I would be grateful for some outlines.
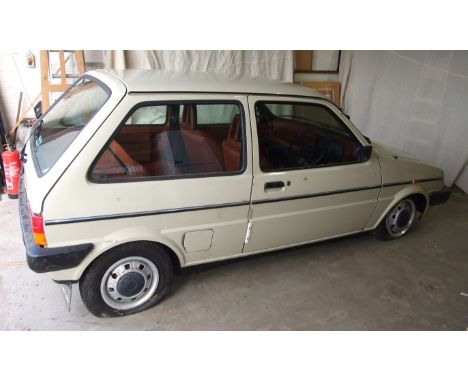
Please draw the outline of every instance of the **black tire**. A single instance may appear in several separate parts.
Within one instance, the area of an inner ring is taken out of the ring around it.
[[[390,235],[387,230],[385,226],[385,217],[384,217],[378,226],[374,229],[373,233],[376,238],[383,241],[394,240],[395,238],[391,236]]]
[[[394,205],[384,217],[377,227],[373,232],[376,237],[380,240],[386,241],[395,239],[400,238],[407,235],[409,231],[413,228],[417,220],[417,215],[418,213],[416,205],[411,198],[404,198]],[[402,219],[402,229],[398,233],[398,215],[395,220],[395,215],[399,213],[396,210],[400,204],[406,204],[410,207],[407,208],[412,211],[408,213],[408,217],[402,216],[404,219]],[[395,229],[397,233],[394,232],[392,233],[390,228],[392,217],[394,218],[393,221]],[[408,219],[408,221],[406,224],[406,219]]]
[[[98,257],[88,268],[80,280],[79,287],[82,300],[89,311],[94,315],[100,317],[106,317],[125,316],[143,311],[157,304],[169,291],[173,276],[173,266],[169,255],[164,249],[153,243],[147,242],[136,242],[132,243],[123,244],[110,250],[106,253]],[[103,282],[103,278],[112,266],[122,260],[135,256],[145,259],[153,264],[157,269],[158,282],[155,286],[155,291],[146,301],[137,307],[126,309],[121,309],[109,305],[103,298],[101,290],[101,282]]]

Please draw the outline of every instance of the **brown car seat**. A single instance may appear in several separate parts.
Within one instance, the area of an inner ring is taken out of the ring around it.
[[[216,172],[224,172],[222,149],[214,138],[209,134],[201,130],[197,129],[197,124],[196,105],[185,105],[183,112],[181,126],[181,133],[183,140],[188,161],[188,166],[191,172],[201,173]]]
[[[112,179],[130,176],[131,177],[140,177],[149,175],[143,166],[132,158],[122,147],[118,142],[114,139],[103,153],[97,162],[93,170],[93,176],[98,179]]]
[[[241,124],[240,115],[236,114],[233,118],[228,134],[227,138],[223,141],[222,146],[224,158],[225,170],[228,171],[240,171],[241,145]]]
[[[151,162],[145,166],[152,176],[162,176],[175,175],[177,172],[175,167],[174,158],[172,150],[169,139],[169,134],[174,132],[163,131],[163,132],[154,135],[151,141]]]

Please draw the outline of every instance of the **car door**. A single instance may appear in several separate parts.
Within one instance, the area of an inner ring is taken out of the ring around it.
[[[381,184],[380,166],[375,152],[365,161],[360,156],[362,149],[367,143],[346,118],[327,100],[314,100],[303,98],[250,96],[249,108],[256,116],[251,118],[254,150],[253,181],[249,227],[249,234],[243,249],[246,253],[290,246],[338,236],[363,230],[374,211]]]

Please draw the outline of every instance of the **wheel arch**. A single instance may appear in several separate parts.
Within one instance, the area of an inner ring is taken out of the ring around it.
[[[77,282],[81,280],[83,276],[94,262],[109,252],[118,247],[124,245],[140,243],[146,243],[161,248],[168,256],[173,266],[174,273],[180,273],[181,268],[183,267],[185,263],[184,257],[168,243],[161,241],[149,239],[143,237],[133,240],[106,241],[99,243],[89,255],[84,260],[80,265],[74,268],[57,271],[48,273],[52,280],[60,283],[66,281]]]
[[[94,257],[82,270],[79,276],[80,280],[86,272],[96,260],[119,247],[127,245],[132,245],[143,244],[151,246],[162,249],[168,256],[171,262],[175,273],[179,273],[182,267],[182,263],[180,258],[172,248],[165,244],[157,241],[151,240],[136,240],[132,241],[122,242],[111,247],[107,248],[99,254]]]
[[[380,224],[387,214],[397,203],[406,198],[409,198],[413,200],[416,206],[416,208],[421,214],[419,218],[420,219],[427,213],[429,205],[429,196],[426,190],[425,190],[419,185],[412,185],[403,189],[394,194],[394,196],[391,201],[383,211],[375,222],[371,228],[374,229]]]

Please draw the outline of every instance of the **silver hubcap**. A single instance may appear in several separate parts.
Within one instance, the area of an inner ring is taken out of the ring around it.
[[[397,204],[387,215],[385,223],[388,233],[393,237],[400,237],[404,235],[409,229],[412,225],[415,219],[416,212],[416,208],[414,202],[409,199],[404,199]]]
[[[121,310],[126,310],[135,308],[145,303],[153,295],[157,288],[159,281],[159,273],[157,268],[152,262],[145,258],[141,257],[128,257],[114,263],[106,272],[103,277],[101,283],[101,296],[106,303],[113,308]]]

